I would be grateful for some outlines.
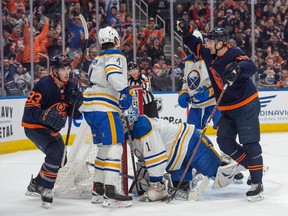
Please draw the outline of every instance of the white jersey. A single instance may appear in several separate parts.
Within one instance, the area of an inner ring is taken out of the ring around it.
[[[177,124],[170,124],[167,120],[154,118],[149,118],[144,115],[139,117],[137,122],[135,122],[134,127],[132,133],[134,139],[133,143],[134,143],[135,152],[136,156],[141,155],[144,157],[145,165],[149,173],[150,178],[162,178],[162,177],[166,169],[168,171],[178,170],[180,167],[184,159],[187,152],[189,142],[191,138],[194,133],[195,129],[194,125],[189,124],[185,123]]]
[[[120,94],[119,92],[128,86],[127,75],[127,63],[125,55],[120,51],[116,49],[110,49],[103,52],[93,60],[89,68],[89,78],[90,84],[84,92],[83,94],[84,100],[82,105],[79,110],[82,112],[99,111],[107,112],[108,111],[120,112],[119,105],[119,100]]]
[[[184,76],[184,82],[182,88],[182,90],[187,90],[190,97],[191,97],[196,93],[196,89],[205,85],[207,85],[211,86],[211,84],[206,65],[204,61],[204,60],[197,58],[192,54],[191,54],[186,57],[185,61]],[[192,100],[192,104],[191,106],[195,108],[203,108],[208,106],[215,105],[215,100],[214,96],[213,96],[204,101],[199,102],[194,97]]]

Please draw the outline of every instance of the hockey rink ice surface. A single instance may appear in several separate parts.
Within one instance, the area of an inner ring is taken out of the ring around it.
[[[119,216],[128,216],[132,215],[139,216],[166,216],[170,215],[209,216],[213,215],[218,216],[241,216],[245,215],[266,216],[288,216],[288,171],[287,167],[288,161],[288,133],[262,133],[261,138],[264,160],[264,164],[270,168],[263,180],[264,184],[264,200],[257,202],[251,203],[246,200],[245,192],[250,188],[246,183],[248,172],[244,172],[245,178],[243,184],[232,184],[225,188],[216,190],[211,190],[212,180],[199,201],[186,201],[174,200],[168,204],[164,202],[157,202],[145,203],[137,201],[135,196],[133,200],[133,206],[129,208],[104,208],[99,205],[91,204],[89,200],[69,200],[54,198],[54,202],[49,209],[45,209],[41,208],[41,202],[39,198],[28,197],[24,195],[32,173],[35,176],[43,160],[43,155],[39,150],[25,151],[8,154],[4,155],[0,155],[0,171],[1,175],[0,194],[0,216],[15,216],[19,215],[40,216],[62,215],[77,216],[92,215],[96,216],[103,215],[108,216],[112,215]],[[209,136],[215,144],[215,136]]]

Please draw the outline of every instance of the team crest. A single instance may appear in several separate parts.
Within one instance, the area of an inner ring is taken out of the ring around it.
[[[193,70],[190,72],[189,73],[187,77],[187,85],[190,90],[193,90],[197,89],[200,83],[201,79],[199,71],[195,70]]]

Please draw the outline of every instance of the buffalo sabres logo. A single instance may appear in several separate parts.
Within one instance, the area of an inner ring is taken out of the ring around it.
[[[190,90],[194,90],[198,88],[199,85],[201,80],[199,71],[195,70],[193,70],[190,72],[189,73],[187,77],[187,85]]]

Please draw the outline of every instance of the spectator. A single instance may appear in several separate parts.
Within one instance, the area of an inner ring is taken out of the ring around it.
[[[105,20],[108,25],[108,26],[112,26],[114,29],[116,26],[120,26],[121,25],[120,20],[117,16],[117,8],[116,6],[112,6],[110,9],[110,12],[107,12],[106,17],[106,19]]]
[[[34,86],[42,77],[50,75],[49,74],[49,73],[48,69],[43,67],[39,67],[39,69],[38,69],[36,78],[34,80]]]
[[[286,68],[282,68],[281,73],[281,78],[277,83],[277,88],[288,88],[288,69]]]
[[[165,62],[165,58],[162,54],[158,59],[158,63],[155,63],[152,68],[153,72],[153,75],[159,78],[169,77],[168,76],[168,71],[169,69]]]
[[[160,57],[158,56],[163,56],[164,54],[164,52],[162,46],[160,45],[160,41],[158,37],[153,35],[153,36],[150,37],[150,38],[152,45],[152,46],[148,48],[148,54],[151,59],[151,62],[154,63],[154,59],[155,60]]]
[[[74,54],[77,53],[81,55],[82,53],[81,46],[82,48],[82,41],[84,38],[84,29],[82,25],[81,21],[79,17],[79,14],[73,14],[74,8],[75,10],[74,6],[71,6],[69,9],[68,28],[69,33],[72,35],[68,44],[69,52],[67,53],[68,57],[72,60],[74,59]]]
[[[72,63],[72,67],[75,68],[80,68],[86,73],[88,73],[89,67],[91,63],[97,55],[97,50],[95,45],[94,44],[90,46],[88,50],[88,55],[85,56],[83,60],[83,62],[81,62],[81,60],[83,57],[78,54],[74,59]]]
[[[152,76],[152,70],[150,65],[150,61],[151,59],[147,57],[145,57],[145,56],[140,59],[139,69],[142,75],[143,73],[146,77],[151,78]]]
[[[7,96],[14,95],[15,95],[16,84],[14,79],[14,75],[16,70],[16,67],[13,62],[10,62],[10,59],[6,57],[3,59],[4,79],[4,88]],[[16,94],[18,94],[17,92]]]
[[[28,91],[29,93],[31,89],[31,76],[29,72],[28,72],[26,68],[24,68],[22,64],[19,64],[15,72],[14,76],[14,80],[16,84],[16,88],[19,90],[19,95],[27,95]]]
[[[280,79],[280,73],[279,68],[276,68],[274,64],[275,64],[274,60],[272,57],[268,57],[267,59],[266,57],[266,66],[260,70],[259,71],[259,87],[264,88],[275,88],[277,83]]]
[[[33,32],[35,37],[34,40],[34,45],[33,50],[34,54],[33,58],[33,62],[37,64],[40,62],[40,58],[39,54],[40,50],[40,42],[46,39],[47,39],[49,24],[49,18],[46,17],[45,20],[46,21],[40,33]],[[29,70],[30,70],[31,58],[30,54],[31,56],[30,49],[31,49],[30,44],[30,30],[27,17],[25,17],[24,32],[24,44],[23,61],[23,66]]]

